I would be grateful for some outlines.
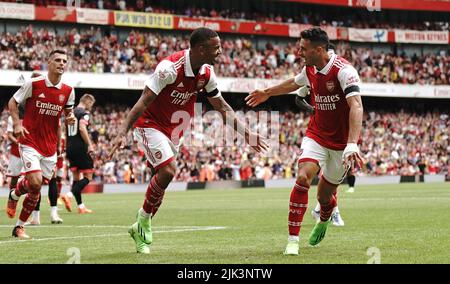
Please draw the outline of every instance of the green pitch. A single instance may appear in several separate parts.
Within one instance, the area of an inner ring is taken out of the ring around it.
[[[353,194],[345,193],[346,185],[340,188],[338,201],[341,213],[345,221],[345,227],[330,226],[326,237],[318,247],[309,247],[307,241],[313,225],[310,209],[315,205],[316,188],[311,188],[308,211],[304,219],[300,244],[300,254],[296,256],[284,256],[283,252],[287,241],[287,218],[290,189],[246,189],[175,192],[167,193],[163,204],[153,222],[153,242],[150,255],[136,255],[134,243],[127,233],[128,226],[135,222],[136,213],[143,201],[144,194],[97,194],[85,195],[85,204],[96,212],[90,215],[79,215],[75,213],[68,213],[61,207],[60,214],[64,221],[63,225],[51,225],[49,221],[49,208],[47,202],[42,200],[41,227],[27,227],[27,231],[34,239],[30,241],[18,241],[10,236],[13,223],[5,214],[6,198],[0,198],[0,263],[64,263],[68,262],[95,263],[298,263],[365,263],[370,262],[393,263],[450,263],[450,183],[410,184],[358,186]]]

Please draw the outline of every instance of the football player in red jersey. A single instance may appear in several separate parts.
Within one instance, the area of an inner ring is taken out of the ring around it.
[[[8,116],[7,131],[8,139],[10,143],[10,160],[8,165],[7,174],[6,176],[10,178],[9,181],[9,189],[11,190],[15,188],[19,179],[21,172],[23,166],[22,161],[20,158],[19,148],[19,144],[14,134],[14,130],[12,118],[11,116]],[[23,119],[24,109],[23,105],[18,105],[19,113],[19,119],[21,120]],[[39,72],[33,71],[30,78],[34,78],[42,76]]]
[[[233,109],[226,103],[217,87],[216,77],[212,66],[221,52],[221,43],[218,34],[213,30],[206,28],[200,28],[193,31],[190,37],[190,49],[177,52],[161,61],[147,82],[141,97],[128,114],[112,144],[111,157],[117,148],[124,144],[127,133],[134,124],[134,135],[140,146],[145,152],[148,161],[155,171],[148,188],[143,206],[137,214],[137,222],[132,225],[129,232],[136,244],[137,253],[149,253],[152,240],[151,217],[155,215],[162,202],[165,191],[176,173],[176,163],[175,159],[179,148],[179,139],[182,135],[182,131],[186,129],[193,114],[195,101],[197,96],[206,96],[214,109],[221,113],[222,117],[249,142],[251,147],[258,152],[268,149],[266,142],[258,135],[252,132],[236,119]]]
[[[288,221],[289,235],[285,255],[297,255],[299,250],[299,232],[308,203],[308,192],[313,178],[321,171],[318,187],[317,199],[320,204],[320,220],[315,226],[309,238],[309,245],[317,245],[325,236],[333,209],[337,204],[335,194],[338,186],[342,181],[351,165],[356,163],[361,167],[362,161],[357,144],[362,125],[363,108],[359,88],[360,80],[357,71],[342,57],[328,51],[329,39],[325,31],[317,27],[302,31],[301,35],[299,55],[305,59],[305,66],[300,74],[275,86],[262,90],[256,90],[250,93],[245,99],[250,107],[257,106],[272,96],[288,94],[306,85],[311,89],[311,104],[314,108],[314,113],[310,118],[306,134],[302,141],[297,178],[290,197]]]
[[[14,190],[10,191],[7,207],[7,215],[11,218],[15,218],[17,203],[21,195],[26,194],[20,216],[12,232],[13,236],[22,239],[30,238],[25,232],[23,226],[38,202],[43,179],[51,180],[57,157],[56,151],[57,145],[59,120],[63,111],[69,124],[73,124],[75,120],[72,109],[74,104],[75,96],[74,89],[61,81],[68,60],[66,52],[62,50],[55,50],[50,53],[48,61],[48,75],[31,79],[31,81],[25,82],[9,101],[8,106],[13,122],[14,134],[19,142],[19,148],[24,167],[25,178],[19,182]],[[25,111],[23,121],[20,121],[18,107],[20,103],[25,103]]]

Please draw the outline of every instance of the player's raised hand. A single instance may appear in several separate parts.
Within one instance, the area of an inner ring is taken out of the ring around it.
[[[250,93],[245,99],[247,105],[251,107],[254,107],[264,102],[270,97],[268,93],[264,90],[263,90],[258,89],[251,92]]]
[[[111,160],[113,156],[117,149],[122,148],[126,141],[126,134],[120,133],[113,139],[112,143],[112,147],[108,155],[108,160]]]
[[[25,135],[29,134],[29,132],[26,128],[21,125],[23,124],[19,124],[19,125],[14,126],[14,131],[13,133],[16,138],[18,140],[24,137],[25,137]]]
[[[66,121],[68,125],[73,125],[75,123],[76,119],[76,118],[73,112],[71,111],[66,117]]]
[[[267,143],[263,137],[255,133],[250,133],[247,139],[247,143],[251,144],[250,145],[256,152],[261,153],[266,151],[270,148],[269,147]]]

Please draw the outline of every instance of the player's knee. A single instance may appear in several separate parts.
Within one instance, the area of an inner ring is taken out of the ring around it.
[[[176,173],[176,166],[172,163],[170,163],[159,169],[158,174],[160,177],[164,177],[165,179],[172,180]]]
[[[39,193],[42,185],[42,179],[34,178],[36,179],[33,179],[29,180],[29,189],[30,193]]]
[[[296,183],[302,186],[310,188],[311,181],[308,176],[305,172],[299,172],[298,176],[297,177]]]

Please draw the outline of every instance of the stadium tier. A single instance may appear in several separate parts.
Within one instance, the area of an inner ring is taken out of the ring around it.
[[[72,72],[111,73],[152,73],[158,62],[175,51],[188,48],[187,35],[170,35],[154,32],[131,31],[120,39],[116,35],[106,34],[99,27],[81,31],[74,27],[59,36],[53,29],[43,28],[37,29],[30,26],[22,27],[15,33],[2,33],[0,40],[0,69],[7,70],[37,71],[46,69],[46,54],[56,47],[64,48],[72,56],[67,70]],[[352,47],[349,43],[339,42],[334,49],[340,54],[355,66],[364,82],[377,83],[387,83],[441,85],[448,85],[450,78],[450,52],[443,48],[424,54],[407,54],[403,52],[374,50],[370,47]],[[243,37],[222,40],[222,53],[215,67],[216,74],[221,77],[276,79],[285,79],[291,77],[303,68],[303,63],[298,60],[298,46],[293,42],[275,43],[267,39],[264,45]]]

